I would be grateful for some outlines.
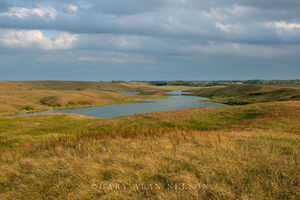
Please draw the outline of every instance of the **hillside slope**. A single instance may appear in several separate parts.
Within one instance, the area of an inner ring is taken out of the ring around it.
[[[203,88],[195,90],[189,90],[194,93],[187,95],[193,95],[211,98],[211,102],[212,101],[229,104],[230,105],[241,105],[260,102],[280,101],[289,100],[300,100],[300,87],[294,86],[280,86],[258,85],[254,85],[238,85],[223,87],[213,87]]]
[[[184,199],[299,199],[300,195],[300,167],[299,153],[300,145],[300,101],[291,101],[211,108],[202,108],[172,111],[148,113],[131,116],[126,116],[109,119],[99,119],[71,114],[49,114],[13,117],[0,117],[0,199],[159,199],[163,200]],[[118,184],[126,188],[114,188]],[[149,189],[151,184],[154,189]]]
[[[20,113],[31,112],[54,109],[81,107],[96,105],[100,105],[132,102],[143,99],[153,99],[162,97],[166,94],[163,93],[166,89],[149,86],[143,83],[127,82],[98,82],[76,81],[0,81],[0,115],[4,115]],[[120,94],[121,91],[136,91],[140,92],[140,95],[134,96],[132,95]]]

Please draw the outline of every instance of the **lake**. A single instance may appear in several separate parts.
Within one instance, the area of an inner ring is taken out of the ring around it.
[[[183,109],[192,108],[207,107],[211,107],[228,106],[220,103],[208,102],[198,102],[202,100],[207,100],[208,98],[193,96],[183,96],[184,92],[180,90],[175,91],[169,92],[166,93],[172,95],[165,99],[147,100],[138,101],[140,103],[117,104],[97,106],[78,108],[68,109],[52,110],[40,112],[19,114],[20,115],[27,115],[49,113],[71,113],[84,115],[93,117],[102,118],[109,118],[127,115],[132,115],[142,113],[152,112],[159,111],[166,111]],[[123,94],[138,95],[138,92],[122,92]]]

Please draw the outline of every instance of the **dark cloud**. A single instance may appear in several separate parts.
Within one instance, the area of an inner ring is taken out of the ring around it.
[[[0,12],[2,12],[7,11],[7,10],[10,5],[6,0],[1,0],[0,3]]]
[[[124,0],[112,0],[108,1],[104,0],[100,0],[96,1],[93,1],[94,4],[90,4],[93,11],[107,14],[122,15],[128,15],[140,13],[150,12],[154,12],[160,9],[165,8],[169,6],[171,2],[170,0],[163,0],[165,1],[157,0],[140,1]]]
[[[300,72],[294,67],[299,64],[300,40],[300,0],[266,0],[262,1],[254,0],[213,0],[209,1],[199,0],[149,0],[145,1],[137,0],[55,0],[51,1],[41,0],[0,0],[0,68],[12,66],[11,70],[17,70],[26,57],[25,68],[38,71],[40,65],[48,66],[50,71],[56,65],[61,66],[64,72],[69,71],[73,65],[79,74],[83,71],[79,68],[83,65],[95,72],[101,69],[107,72],[108,76],[112,76],[112,71],[104,70],[105,66],[115,69],[129,69],[127,74],[124,70],[124,75],[130,75],[135,70],[142,76],[144,69],[149,75],[157,73],[168,76],[167,71],[173,69],[175,74],[169,77],[179,79],[184,70],[180,66],[186,66],[191,70],[195,70],[193,79],[198,75],[205,80],[200,71],[206,74],[218,72],[227,76],[260,78],[259,74],[274,68],[273,77],[283,72],[290,78]],[[210,75],[208,79],[218,78],[222,75]],[[278,65],[283,65],[290,70],[281,69]],[[286,58],[292,61],[285,65]],[[6,78],[5,72],[0,79]],[[258,71],[250,75],[253,69]],[[16,56],[15,60],[10,58]],[[54,63],[53,58],[57,58]]]
[[[121,0],[115,0],[111,1],[74,1],[64,1],[63,3],[59,1],[53,1],[50,5],[45,1],[31,1],[35,7],[27,6],[27,10],[11,10],[4,12],[0,15],[0,27],[5,28],[28,29],[49,29],[65,31],[76,33],[101,33],[124,34],[153,35],[162,36],[197,37],[201,39],[251,43],[269,43],[271,42],[280,43],[287,40],[278,35],[274,27],[266,26],[267,22],[286,21],[289,23],[299,22],[298,18],[300,14],[292,14],[292,12],[284,9],[280,9],[281,1],[275,1],[273,6],[268,7],[271,3],[271,1],[252,3],[255,1],[235,1],[233,0],[224,2],[219,0],[211,1],[177,0],[160,1],[158,0],[145,1]],[[37,13],[36,9],[45,9],[39,12],[53,12],[42,16]],[[293,8],[293,2],[290,0],[288,5],[284,4],[283,8]],[[28,16],[25,16],[24,12],[28,12]],[[51,5],[55,10],[50,10]],[[51,13],[54,17],[50,18]],[[19,6],[15,3],[15,7]]]

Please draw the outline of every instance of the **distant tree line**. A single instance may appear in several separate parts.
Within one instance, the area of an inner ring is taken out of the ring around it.
[[[245,84],[256,84],[273,85],[300,85],[300,79],[286,80],[261,80],[255,79],[257,80],[249,80],[242,82]]]
[[[286,80],[261,80],[255,79],[257,80],[250,80],[242,81],[238,80],[222,81],[224,80],[216,81],[186,81],[182,80],[170,81],[149,81],[148,84],[158,86],[187,86],[198,87],[217,86],[227,86],[241,84],[256,84],[275,85],[300,85],[300,79]]]
[[[119,80],[113,80],[110,82],[115,83],[123,83],[127,81]]]
[[[227,85],[242,84],[242,82],[240,81],[189,81],[177,80],[175,81],[153,81],[147,82],[151,85],[160,86],[184,86],[201,87],[208,86]]]

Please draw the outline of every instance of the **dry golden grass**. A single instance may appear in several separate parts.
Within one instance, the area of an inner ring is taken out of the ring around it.
[[[186,199],[300,199],[300,162],[299,158],[300,142],[300,101],[289,101],[216,108],[203,108],[151,113],[107,119],[98,119],[75,115],[58,114],[0,118],[0,142],[1,146],[0,163],[0,199]],[[183,188],[182,184],[199,184],[199,189]],[[180,184],[178,189],[174,189],[175,184]],[[115,188],[116,184],[120,184],[120,189]],[[148,188],[141,188],[142,183]],[[125,190],[122,184],[127,185]],[[112,189],[108,188],[111,183]],[[135,188],[138,183],[139,189]],[[149,190],[151,184],[153,188]]]
[[[84,107],[87,106],[134,102],[138,100],[163,98],[165,96],[164,92],[175,87],[161,88],[144,84],[146,83],[124,82],[91,82],[69,81],[0,81],[0,115],[6,115],[19,113],[30,112],[53,109],[62,108]],[[142,94],[136,96],[132,95],[120,94],[121,91],[138,91]],[[49,101],[42,101],[46,98]]]
[[[299,195],[299,144],[290,142],[286,140],[275,140],[277,133],[255,130],[254,131],[224,132],[175,131],[156,137],[142,136],[127,138],[122,137],[99,139],[91,137],[72,141],[62,141],[43,147],[37,147],[25,154],[17,154],[9,152],[2,156],[2,162],[0,167],[2,192],[1,199],[132,199],[297,199]],[[200,189],[170,189],[167,185],[183,184],[201,184]],[[126,184],[126,189],[108,189],[100,188],[102,184],[117,184]],[[157,184],[160,188],[148,189],[134,188],[135,184],[153,185]],[[265,134],[269,137],[260,137]]]
[[[294,101],[300,99],[300,86],[290,86],[268,85],[257,85],[251,84],[249,85],[245,84],[242,85],[237,85],[225,87],[213,87],[199,88],[191,90],[195,93],[191,94],[192,95],[203,96],[211,98],[209,101],[212,101],[224,103],[231,105],[242,105],[260,102],[281,101],[285,101],[290,100]]]

